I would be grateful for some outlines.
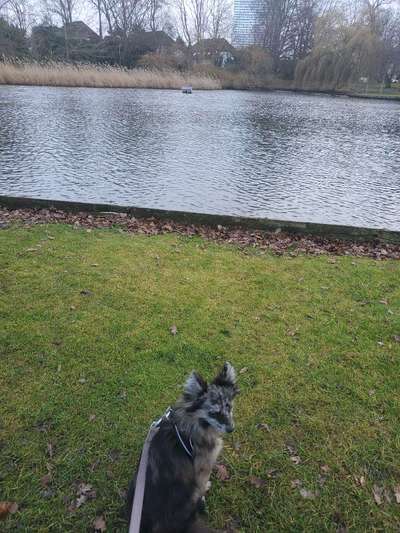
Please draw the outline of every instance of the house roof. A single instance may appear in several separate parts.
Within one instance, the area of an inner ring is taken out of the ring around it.
[[[135,32],[131,34],[131,38],[134,44],[142,48],[152,50],[156,50],[160,48],[164,48],[172,46],[174,44],[174,40],[168,35],[163,31],[141,31],[139,32]]]
[[[233,46],[224,38],[211,38],[209,39],[204,39],[199,41],[195,44],[193,48],[195,52],[201,52],[208,55],[218,53],[224,52],[229,52],[234,55],[235,50]]]
[[[73,22],[65,24],[63,28],[67,32],[69,39],[84,40],[96,40],[101,39],[96,32],[92,30],[89,26],[82,21],[73,21]]]

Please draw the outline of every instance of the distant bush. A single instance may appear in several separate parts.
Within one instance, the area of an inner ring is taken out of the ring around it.
[[[382,68],[384,50],[378,38],[366,28],[352,28],[343,33],[343,38],[338,42],[326,45],[322,43],[314,48],[311,54],[297,64],[295,75],[295,85],[300,88],[314,88],[335,90],[347,88],[352,85],[359,83],[361,79],[365,78],[371,82],[381,79],[384,75]]]
[[[27,56],[29,52],[27,39],[24,31],[9,23],[4,19],[0,17],[0,61],[2,57],[9,57],[22,58]]]

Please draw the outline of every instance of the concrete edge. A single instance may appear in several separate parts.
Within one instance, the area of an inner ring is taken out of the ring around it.
[[[272,219],[209,214],[137,207],[131,206],[123,206],[111,204],[89,203],[70,201],[20,197],[0,196],[0,206],[10,209],[45,209],[53,208],[68,212],[88,212],[93,214],[110,213],[126,213],[137,218],[156,218],[160,220],[168,220],[189,225],[204,225],[214,227],[220,225],[232,228],[236,228],[274,232],[283,232],[305,236],[309,235],[315,237],[357,242],[395,244],[400,245],[400,231],[360,227],[303,222],[274,220]]]

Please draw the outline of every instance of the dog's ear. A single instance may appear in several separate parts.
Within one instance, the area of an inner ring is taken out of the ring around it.
[[[236,372],[233,366],[227,361],[220,372],[216,377],[213,382],[216,386],[226,386],[235,387],[236,383]]]
[[[207,384],[205,380],[197,373],[194,370],[189,376],[185,384],[184,389],[184,394],[187,399],[195,399],[199,397],[207,391]]]

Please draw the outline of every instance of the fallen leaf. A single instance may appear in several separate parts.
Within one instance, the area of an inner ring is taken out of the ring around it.
[[[80,294],[84,296],[88,296],[92,294],[92,291],[91,291],[87,289],[84,289],[80,291]]]
[[[318,493],[317,491],[315,492],[308,490],[304,488],[301,488],[300,491],[299,490],[301,496],[305,499],[314,499],[317,497]]]
[[[330,472],[330,468],[329,466],[325,464],[326,465],[322,465],[321,467],[321,471],[324,473],[326,473]]]
[[[291,481],[291,487],[294,488],[298,488],[302,486],[302,481],[298,479],[296,479]]]
[[[266,423],[258,423],[256,426],[257,429],[259,429],[270,432],[271,430],[270,426]]]
[[[171,334],[175,336],[177,333],[177,329],[176,325],[172,325],[170,329]]]
[[[70,309],[71,311],[76,310],[76,306],[74,305],[70,305]]]
[[[92,267],[96,267],[100,265],[97,263],[92,263],[91,265]]]
[[[84,384],[86,383],[86,379],[82,377],[81,379],[80,377],[79,381],[78,379],[79,383]]]
[[[388,301],[385,299],[381,299],[383,300],[379,300],[379,304],[380,303],[384,305],[388,305]]]
[[[383,497],[383,489],[380,487],[376,485],[374,485],[373,488],[373,496],[375,501],[377,505],[381,505],[383,502],[382,495]]]
[[[386,487],[384,490],[384,495],[385,499],[387,502],[388,503],[392,503],[392,497],[390,492]]]
[[[78,486],[77,493],[76,491],[77,497],[76,501],[72,504],[72,509],[76,509],[82,506],[87,500],[96,498],[96,492],[92,487],[90,484],[82,483],[81,482]]]
[[[280,472],[276,469],[268,469],[266,473],[268,478],[274,478],[278,477],[279,473]]]
[[[301,458],[298,456],[291,456],[290,459],[295,465],[297,465],[301,463]]]
[[[62,367],[60,363],[57,368],[57,371],[58,373],[62,371],[61,370]]]
[[[91,414],[89,417],[89,421],[92,422],[96,420],[96,416],[95,414]]]
[[[103,515],[99,515],[101,516],[97,516],[93,523],[93,527],[95,531],[99,531],[102,532],[106,531],[106,522]]]
[[[362,487],[364,487],[366,483],[366,480],[364,475],[359,476],[361,477],[354,476],[356,483]]]
[[[14,514],[17,512],[18,508],[18,504],[15,502],[4,501],[0,501],[0,520],[4,520],[8,515],[9,514]]]
[[[45,487],[47,487],[51,481],[52,479],[52,477],[50,473],[47,474],[43,476],[42,477],[40,481],[42,486]]]
[[[326,483],[327,479],[328,479],[326,475],[324,475],[320,474],[318,477],[318,484],[322,487]]]
[[[215,467],[217,474],[216,473],[217,479],[219,479],[221,481],[227,481],[230,477],[230,475],[228,471],[226,466],[223,464],[216,464]]]
[[[239,374],[243,374],[247,372],[248,371],[248,367],[244,367],[239,370]]]
[[[84,494],[90,492],[92,489],[92,485],[84,483],[80,483],[78,486],[77,494]]]
[[[400,485],[397,485],[396,487],[395,485],[393,489],[396,502],[396,503],[400,504]]]
[[[266,481],[262,479],[255,476],[250,476],[249,480],[250,484],[258,488],[259,488],[263,487],[266,483]]]

